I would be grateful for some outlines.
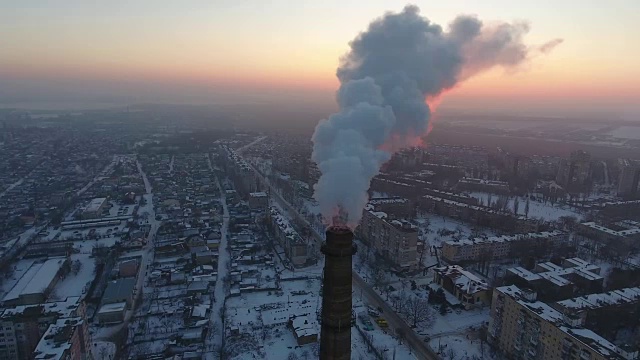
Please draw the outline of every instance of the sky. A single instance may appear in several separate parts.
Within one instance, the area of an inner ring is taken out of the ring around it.
[[[296,101],[332,105],[338,82],[334,74],[341,56],[347,52],[349,42],[373,20],[388,11],[401,11],[405,2],[376,0],[270,1],[228,0],[139,1],[32,0],[0,1],[0,104],[65,103],[134,103],[138,102],[225,103]],[[442,107],[467,110],[511,110],[532,112],[595,111],[613,111],[627,115],[640,114],[640,2],[636,0],[540,0],[534,1],[470,0],[412,1],[420,8],[422,15],[444,27],[459,14],[476,15],[484,21],[527,21],[532,27],[525,41],[531,45],[541,45],[558,37],[565,41],[548,54],[537,55],[515,70],[489,72],[465,82],[443,97]]]

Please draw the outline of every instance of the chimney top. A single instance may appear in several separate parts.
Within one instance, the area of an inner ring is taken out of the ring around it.
[[[352,230],[348,227],[344,225],[332,225],[327,229],[327,233],[342,234],[344,234],[352,232]]]

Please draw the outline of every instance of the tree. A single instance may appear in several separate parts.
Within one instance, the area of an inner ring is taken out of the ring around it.
[[[373,270],[372,277],[373,287],[375,288],[379,288],[384,282],[386,277],[385,276],[384,272],[379,267],[375,267]]]
[[[74,275],[77,275],[79,272],[82,266],[82,263],[77,259],[72,263],[71,267],[71,271],[72,271]]]
[[[445,315],[447,312],[447,307],[446,302],[442,302],[440,307],[439,311],[441,315]]]
[[[524,210],[525,214],[525,217],[528,217],[530,208],[530,202],[529,197],[527,197]]]
[[[100,358],[103,360],[107,359],[108,351],[104,344],[102,345],[99,351]]]
[[[519,209],[519,202],[518,197],[516,197],[514,198],[513,207],[513,213],[516,215],[518,215]]]
[[[451,347],[445,353],[446,358],[450,360],[454,360],[457,356],[457,354],[455,350]]]
[[[408,298],[406,305],[407,310],[409,317],[413,323],[413,327],[416,327],[418,323],[427,320],[430,314],[430,310],[429,305],[427,300],[414,296]]]

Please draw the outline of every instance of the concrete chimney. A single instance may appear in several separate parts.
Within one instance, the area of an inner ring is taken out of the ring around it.
[[[322,246],[321,250],[325,257],[325,261],[323,277],[323,286],[320,353],[320,360],[351,360],[351,332],[352,310],[352,256],[356,253],[356,248],[353,243],[353,232],[346,226],[333,226],[326,230],[326,241]]]

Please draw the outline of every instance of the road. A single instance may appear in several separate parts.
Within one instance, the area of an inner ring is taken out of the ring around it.
[[[5,190],[0,193],[0,198],[2,197],[15,188],[24,182],[25,177],[22,178],[8,186]]]
[[[436,353],[431,350],[405,321],[397,315],[389,305],[354,271],[352,271],[353,286],[359,290],[361,289],[370,304],[381,307],[384,311],[384,315],[391,326],[395,329],[401,329],[408,344],[416,355],[418,359],[433,360],[439,359]],[[280,205],[285,210],[298,221],[307,226],[316,241],[318,248],[324,240],[324,237],[315,230],[308,221],[285,200],[275,189],[270,183],[255,167],[252,163],[247,162],[259,179],[270,188],[272,196]]]
[[[262,141],[268,137],[266,136],[262,136],[260,137],[259,137],[255,140],[252,142],[241,147],[237,149],[236,148],[236,153],[240,156],[242,152],[248,148]]]
[[[605,186],[608,187],[610,186],[609,174],[608,170],[608,166],[606,161],[602,161],[602,163],[604,167],[604,174]]]
[[[94,184],[104,175],[116,165],[119,159],[118,155],[114,155],[111,163],[106,166],[100,173],[96,175],[96,177],[81,189],[77,191],[76,196],[80,196],[81,195],[85,192]]]
[[[214,354],[222,347],[224,333],[223,320],[223,309],[226,299],[225,279],[227,276],[229,269],[228,265],[230,260],[230,255],[227,246],[228,239],[229,213],[224,189],[221,185],[220,180],[216,177],[216,182],[220,192],[220,201],[223,207],[223,223],[221,229],[221,240],[218,249],[219,253],[218,258],[217,280],[215,286],[213,294],[213,304],[210,315],[210,326],[211,330],[207,338],[205,339],[206,359],[215,359]],[[207,154],[207,159],[210,170],[214,171],[209,154]]]

